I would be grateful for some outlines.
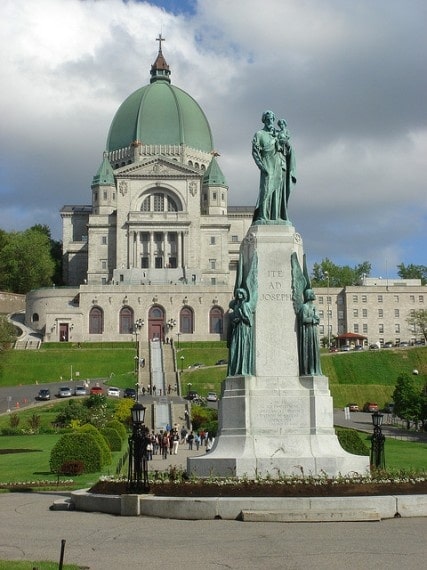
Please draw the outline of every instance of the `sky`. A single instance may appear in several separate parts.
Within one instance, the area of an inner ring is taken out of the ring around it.
[[[66,204],[91,204],[91,181],[101,162],[110,124],[119,105],[134,91],[149,82],[149,72],[157,54],[159,32],[166,39],[161,48],[171,71],[171,82],[196,98],[209,119],[220,166],[229,186],[229,205],[254,206],[258,195],[259,173],[250,153],[253,134],[262,127],[261,114],[268,108],[287,120],[297,161],[297,183],[290,198],[289,211],[294,227],[302,236],[309,266],[326,258],[339,265],[355,266],[367,260],[372,264],[371,277],[395,277],[398,263],[426,265],[427,194],[426,190],[427,134],[427,2],[420,0],[176,0],[126,1],[116,0],[3,0],[0,24],[0,113],[0,229],[21,231],[37,223],[50,226],[54,239],[61,239],[60,208]]]

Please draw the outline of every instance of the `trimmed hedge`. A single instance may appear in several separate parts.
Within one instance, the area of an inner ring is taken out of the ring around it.
[[[123,423],[117,420],[112,420],[108,422],[107,421],[106,427],[111,428],[117,431],[123,442],[127,437],[128,435],[128,432],[126,428]]]
[[[121,451],[123,441],[120,436],[118,432],[114,429],[109,427],[104,427],[101,431],[102,436],[104,437],[108,444],[111,451]]]
[[[102,454],[102,466],[110,465],[112,461],[112,457],[110,449],[108,444],[105,438],[97,428],[91,424],[86,424],[78,429],[79,432],[84,433],[91,433],[97,442]]]
[[[370,451],[361,438],[360,434],[356,431],[343,428],[344,429],[338,428],[336,430],[338,439],[341,446],[344,450],[352,454],[365,456],[369,455]]]
[[[81,462],[84,466],[84,472],[91,473],[101,471],[103,464],[102,460],[103,456],[101,449],[95,436],[91,433],[74,432],[65,434],[60,438],[51,451],[50,460],[50,468],[53,473],[61,473],[63,466],[68,463],[73,462]]]

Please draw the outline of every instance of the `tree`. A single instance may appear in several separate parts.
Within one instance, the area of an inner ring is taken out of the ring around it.
[[[15,327],[10,323],[4,315],[0,315],[0,350],[6,349],[12,345],[15,341],[17,336]]]
[[[371,269],[371,264],[367,261],[357,265],[353,268],[347,265],[343,266],[339,266],[335,264],[327,258],[324,258],[319,265],[319,263],[314,263],[311,278],[313,287],[328,287],[328,283],[330,287],[342,287],[360,284],[360,283],[364,276],[369,276]]]
[[[397,265],[399,277],[403,279],[421,279],[422,286],[427,284],[427,266],[423,265],[418,265],[410,264],[406,266],[402,263]]]
[[[412,310],[410,316],[406,320],[410,326],[412,331],[416,334],[421,332],[427,342],[427,309],[419,309],[417,310]]]
[[[401,418],[406,420],[409,424],[410,421],[417,423],[421,420],[421,396],[420,391],[412,377],[408,373],[403,373],[398,377],[395,389],[393,393],[394,409],[394,413]]]
[[[52,285],[52,278],[56,267],[51,256],[51,246],[49,237],[43,232],[38,229],[30,229],[22,232],[14,232],[1,236],[0,243],[1,247],[0,252],[0,290],[11,291],[17,293],[24,294],[32,289]]]
[[[62,242],[52,239],[51,234],[50,228],[46,225],[36,224],[29,229],[33,230],[38,231],[48,237],[50,244],[50,251],[52,259],[55,265],[55,270],[53,276],[53,282],[57,285],[63,285],[62,268],[63,253],[62,250]]]

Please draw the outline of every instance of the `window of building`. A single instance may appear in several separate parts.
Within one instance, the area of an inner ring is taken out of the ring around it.
[[[217,192],[213,192],[212,195],[213,202],[214,201],[218,200],[217,199]]]
[[[378,303],[382,303],[383,301],[383,295],[378,295],[377,300]]]
[[[164,210],[164,196],[165,195],[157,193],[153,195],[153,210],[156,212],[163,212]]]
[[[147,232],[140,232],[140,241],[143,243],[145,243],[149,241],[149,233]]]
[[[319,305],[323,304],[324,302],[324,300],[323,296],[319,296],[318,298],[317,296],[317,301]]]
[[[400,333],[400,325],[399,323],[395,323],[395,333]]]
[[[324,318],[324,311],[322,310],[318,310],[319,317],[322,319]]]
[[[168,261],[169,265],[169,268],[177,268],[177,258],[175,257],[169,257]]]
[[[353,302],[357,303],[358,301],[358,295],[353,295]]]
[[[361,297],[362,303],[367,303],[367,295],[362,295]]]
[[[104,200],[107,200],[108,196],[108,194],[106,190],[105,192],[104,190],[103,195]]]
[[[421,295],[419,297],[419,303],[424,303],[424,297],[425,296]]]
[[[225,199],[225,195],[223,192],[221,195],[221,200],[224,201]]]
[[[216,243],[216,238],[215,236],[211,236],[210,239],[210,245],[215,245]]]
[[[413,303],[415,303],[415,297],[414,295],[410,295],[410,301]]]
[[[209,319],[209,324],[210,330],[208,331],[212,334],[222,334],[223,330],[223,310],[218,307],[214,307],[210,310]]]
[[[216,259],[210,259],[209,261],[210,269],[215,270],[216,268]]]
[[[103,320],[103,310],[99,307],[92,307],[89,313],[89,334],[102,334],[104,325]]]
[[[107,245],[107,236],[103,236],[102,235],[101,240],[102,245]]]
[[[107,268],[107,260],[101,260],[101,268],[104,270],[108,269]]]
[[[157,269],[161,269],[163,266],[163,258],[161,257],[155,257],[155,268]]]
[[[194,318],[192,309],[188,307],[184,307],[180,313],[180,333],[187,334],[192,334],[194,331]]]
[[[210,280],[210,284],[212,285],[216,285],[217,281],[215,277],[212,277]]]
[[[327,305],[330,305],[332,302],[331,296],[327,296]]]
[[[344,312],[342,311],[338,311],[338,319],[341,320],[344,318]]]
[[[394,295],[394,302],[397,302],[398,304],[399,300],[399,295]]]
[[[367,334],[368,332],[368,326],[365,322],[362,326],[362,328],[363,334]]]
[[[362,309],[362,316],[363,318],[367,318],[368,314],[368,310],[366,309]]]
[[[156,192],[147,196],[143,201],[141,207],[141,211],[146,212],[164,212],[165,210],[169,212],[175,212],[181,210],[180,204],[171,196],[165,193]]]
[[[385,333],[384,332],[384,324],[380,323],[378,326],[378,332],[381,334]]]
[[[339,296],[337,298],[337,303],[338,305],[342,305],[344,304],[344,300],[343,297]]]
[[[107,279],[106,277],[102,277],[101,280],[101,284],[103,285],[107,285]]]
[[[394,316],[397,318],[399,318],[400,314],[399,309],[395,309],[394,312]]]
[[[320,336],[324,336],[325,332],[324,331],[324,325],[319,325],[319,334]]]
[[[378,309],[378,316],[379,318],[383,318],[383,309]]]
[[[353,317],[356,317],[357,319],[358,315],[358,309],[353,309]]]
[[[125,306],[120,310],[119,317],[119,334],[131,334],[133,329],[134,316],[133,310],[129,307]]]
[[[232,235],[232,243],[237,243],[239,242],[238,235]]]
[[[177,205],[173,198],[169,196],[167,196],[167,211],[170,212],[174,212],[178,211]]]
[[[149,266],[149,258],[146,256],[142,257],[141,258],[141,268],[143,269],[147,269]]]
[[[355,333],[359,333],[359,325],[355,323],[353,326],[353,332]]]
[[[33,313],[32,318],[32,322],[36,323],[37,322],[39,321],[39,314],[37,313]]]

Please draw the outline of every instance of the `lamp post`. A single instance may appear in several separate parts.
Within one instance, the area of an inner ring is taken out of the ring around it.
[[[177,343],[177,347],[179,351],[180,345],[180,334],[178,331],[177,336],[178,341]]]
[[[327,300],[326,298],[327,304],[327,340],[327,347],[329,350],[330,346],[330,316],[329,303],[330,299],[329,292],[330,280],[328,271],[324,271],[324,275],[327,279]]]
[[[383,414],[378,412],[372,413],[372,421],[374,429],[371,441],[371,449],[370,462],[372,466],[378,469],[385,469],[385,458],[384,447],[385,437],[382,433],[381,427],[383,419]]]
[[[144,424],[145,414],[146,408],[141,404],[136,402],[131,410],[132,418],[132,434],[129,438],[128,479],[128,492],[132,493],[149,492],[147,457],[146,451],[147,443],[147,429]]]
[[[144,319],[137,319],[133,326],[133,332],[135,335],[135,350],[136,352],[134,358],[134,373],[136,377],[136,400],[138,401],[139,396],[138,392],[140,383],[139,384],[139,379],[140,345],[138,337],[144,324]]]
[[[181,370],[181,374],[183,372],[184,358],[183,354],[180,358],[181,363],[181,367],[180,368]]]

